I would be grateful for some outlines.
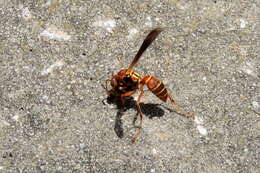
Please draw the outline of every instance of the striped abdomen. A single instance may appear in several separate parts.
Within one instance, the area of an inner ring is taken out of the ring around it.
[[[167,90],[166,89],[163,83],[156,78],[157,77],[151,76],[145,76],[144,78],[143,76],[142,82],[144,82],[152,93],[154,94],[163,101],[165,102],[167,100],[168,96]]]

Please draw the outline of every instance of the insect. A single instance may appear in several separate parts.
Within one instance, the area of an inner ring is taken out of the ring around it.
[[[120,98],[122,104],[126,103],[125,102],[125,98],[132,95],[139,89],[140,93],[136,101],[137,108],[140,118],[140,125],[138,126],[135,125],[136,131],[135,135],[132,137],[131,141],[134,143],[141,133],[143,118],[144,117],[140,106],[140,101],[144,94],[144,85],[146,85],[151,92],[155,95],[161,100],[165,102],[169,100],[173,103],[180,114],[188,118],[194,118],[193,115],[186,113],[175,101],[170,95],[165,86],[161,81],[154,76],[148,75],[141,77],[138,73],[133,70],[134,65],[135,66],[142,55],[149,46],[156,38],[160,34],[162,30],[161,28],[156,28],[147,35],[140,48],[129,67],[127,69],[123,69],[116,74],[112,75],[111,79],[106,80],[106,86],[104,86],[109,96],[115,96]],[[108,89],[108,84],[111,83],[111,89]]]

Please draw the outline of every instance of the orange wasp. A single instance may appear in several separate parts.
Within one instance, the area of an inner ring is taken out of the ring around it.
[[[162,82],[155,77],[150,75],[148,75],[141,77],[137,72],[133,71],[133,67],[135,66],[142,55],[149,46],[156,38],[162,30],[161,28],[156,28],[147,35],[140,48],[129,67],[120,71],[116,75],[112,75],[112,79],[106,80],[106,86],[105,88],[109,96],[115,96],[120,98],[123,105],[125,102],[125,98],[134,94],[137,90],[141,91],[136,101],[136,105],[140,116],[140,126],[135,126],[136,130],[136,134],[132,137],[131,141],[134,143],[141,133],[142,124],[143,118],[143,114],[140,107],[140,101],[144,93],[143,87],[146,85],[150,91],[154,94],[160,99],[165,102],[169,99],[176,107],[180,114],[188,118],[194,118],[193,115],[187,113],[173,100]],[[112,89],[108,90],[107,83],[110,82]]]

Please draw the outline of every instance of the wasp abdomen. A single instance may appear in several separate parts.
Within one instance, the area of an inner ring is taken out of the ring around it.
[[[162,82],[155,77],[153,76],[146,76],[144,77],[143,77],[142,81],[146,84],[150,91],[163,101],[165,102],[167,100],[168,94],[167,90]]]

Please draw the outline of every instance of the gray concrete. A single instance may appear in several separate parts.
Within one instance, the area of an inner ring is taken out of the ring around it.
[[[260,26],[260,5],[259,1],[243,0],[226,1],[214,0],[191,1],[179,0],[154,0],[140,1],[128,0],[124,2],[113,0],[106,1],[60,0],[32,1],[10,1],[0,0],[0,7],[0,135],[0,173],[31,173],[35,172],[48,173],[105,172],[215,172],[259,172],[260,130],[259,114],[260,110],[259,80]],[[135,131],[132,123],[136,115],[133,99],[128,100],[124,108],[120,108],[107,100],[107,95],[101,84],[113,74],[129,65],[147,33],[155,27],[161,27],[165,29],[148,49],[135,68],[141,75],[152,74],[163,81],[175,100],[186,110],[196,116],[195,121],[184,118],[175,111],[174,104],[162,102],[146,89],[145,96],[142,100],[142,108],[145,115],[142,137],[133,145],[129,142]]]

